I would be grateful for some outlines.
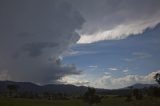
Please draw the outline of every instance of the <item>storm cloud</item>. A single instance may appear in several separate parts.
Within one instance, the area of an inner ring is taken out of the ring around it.
[[[48,83],[55,82],[60,78],[66,75],[72,75],[76,74],[76,75],[82,72],[76,69],[75,65],[64,65],[58,57],[63,54],[66,50],[78,41],[80,37],[76,30],[80,29],[84,21],[84,20],[80,13],[73,8],[68,2],[59,0],[1,0],[0,3],[0,73],[3,80],[27,81],[30,81],[40,83]]]
[[[105,40],[118,40],[127,38],[128,36],[141,34],[141,33],[145,32],[145,30],[149,28],[154,28],[159,22],[160,24],[160,1],[158,0],[67,0],[69,1],[79,10],[86,21],[79,33],[81,36],[80,41],[79,39],[78,43],[92,43]]]

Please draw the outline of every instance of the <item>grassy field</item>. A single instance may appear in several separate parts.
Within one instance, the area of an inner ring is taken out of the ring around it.
[[[50,100],[44,100],[28,99],[12,98],[0,98],[0,106],[88,106],[87,104],[82,102],[82,100],[75,99],[69,100],[58,100],[54,101]],[[116,97],[110,97],[103,99],[101,103],[93,105],[94,106],[160,106],[160,99],[156,98],[152,99],[148,98],[144,98],[143,100],[134,100],[130,102],[126,102],[125,99],[126,98]]]

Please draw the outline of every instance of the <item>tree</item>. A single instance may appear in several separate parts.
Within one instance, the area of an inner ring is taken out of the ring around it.
[[[156,73],[154,77],[155,81],[160,85],[160,73]]]
[[[15,96],[16,92],[17,94],[18,86],[17,85],[11,84],[7,86],[7,88],[9,91],[9,96],[12,96],[10,97]]]
[[[88,87],[88,89],[85,93],[83,97],[83,99],[87,104],[88,102],[89,106],[92,106],[92,104],[99,103],[101,102],[101,98],[97,95],[95,94],[96,92],[97,91],[93,88]]]
[[[128,102],[132,101],[132,94],[133,86],[130,86],[129,89],[130,90],[128,95],[127,96],[126,101]]]
[[[147,92],[148,94],[148,96],[153,97],[160,97],[160,88],[155,86],[150,86],[152,87],[149,87]]]
[[[143,96],[139,89],[134,89],[133,91],[133,95],[136,99],[137,100],[142,100]]]

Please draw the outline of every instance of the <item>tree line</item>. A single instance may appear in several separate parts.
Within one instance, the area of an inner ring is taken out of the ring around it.
[[[40,94],[32,92],[18,92],[19,86],[14,84],[11,84],[7,85],[7,92],[6,92],[0,95],[3,96],[15,98],[35,98],[53,100],[69,100],[69,99],[74,97],[75,98],[83,100],[86,103],[90,106],[94,105],[92,104],[100,103],[104,97],[105,96],[97,93],[95,88],[88,87],[88,88],[84,94],[77,96],[68,95],[64,93],[56,92],[58,93],[52,92],[45,92],[42,94]],[[135,89],[132,87],[131,86],[128,92],[128,95],[126,95],[126,102],[129,102],[133,100],[142,100],[144,96],[147,96],[153,98],[151,97],[155,97],[160,98],[160,73],[157,73],[156,75],[155,73],[154,80],[157,82],[158,86],[152,86],[148,88],[139,89]]]

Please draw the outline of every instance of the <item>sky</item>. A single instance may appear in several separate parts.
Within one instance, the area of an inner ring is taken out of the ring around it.
[[[99,88],[114,89],[121,88],[138,83],[145,83],[150,84],[155,83],[153,77],[155,73],[160,72],[160,35],[159,37],[160,29],[160,0],[44,0],[1,0],[0,3],[0,80],[27,81],[39,84],[73,84],[79,86],[89,86]]]

